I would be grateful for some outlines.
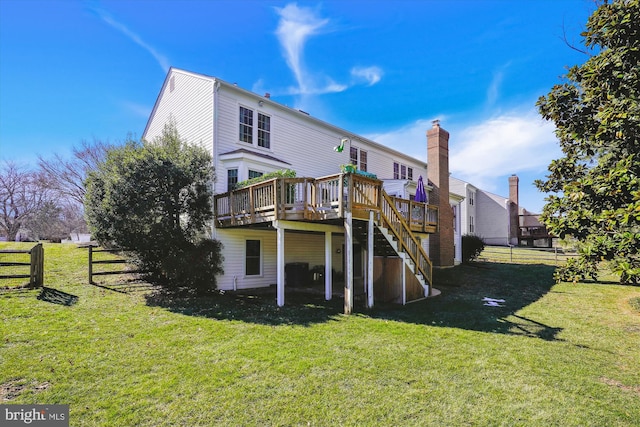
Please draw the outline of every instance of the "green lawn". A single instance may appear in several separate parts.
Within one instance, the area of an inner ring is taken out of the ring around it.
[[[485,263],[435,272],[442,296],[403,307],[381,305],[370,311],[357,306],[354,316],[341,315],[343,301],[325,302],[320,295],[287,293],[287,307],[276,308],[274,292],[257,296],[224,294],[208,300],[190,301],[149,296],[149,286],[133,283],[93,286],[86,284],[87,252],[70,245],[45,244],[45,285],[66,294],[48,293],[38,300],[39,290],[0,292],[0,403],[71,404],[71,426],[123,426],[300,425],[323,426],[346,425],[523,426],[640,426],[640,312],[635,302],[640,296],[640,288],[599,283],[552,284],[553,266]],[[506,299],[502,307],[483,306],[483,297]]]

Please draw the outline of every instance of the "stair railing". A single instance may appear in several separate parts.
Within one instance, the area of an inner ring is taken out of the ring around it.
[[[431,285],[432,281],[432,265],[431,261],[424,251],[418,240],[414,234],[410,229],[403,216],[397,209],[393,200],[383,189],[381,192],[382,196],[380,200],[380,214],[382,225],[393,233],[399,244],[402,251],[408,255],[415,265],[417,270],[423,277],[427,283]]]

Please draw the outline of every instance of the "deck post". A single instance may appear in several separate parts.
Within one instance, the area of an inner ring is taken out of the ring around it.
[[[401,264],[402,272],[401,270],[402,292],[402,305],[406,305],[407,303],[406,290],[406,254],[404,253],[400,253],[399,256],[402,260]]]
[[[344,301],[344,314],[348,315],[352,313],[353,305],[353,244],[352,213],[350,209],[345,212],[344,224],[345,232],[345,278]]]
[[[374,268],[374,214],[373,210],[370,210],[369,213],[368,230],[367,249],[367,308],[373,308],[374,302],[373,284]]]
[[[285,297],[284,286],[285,288],[285,247],[284,242],[285,234],[285,230],[283,227],[273,224],[276,226],[277,234],[277,305],[280,307],[284,305]]]
[[[324,272],[325,280],[325,298],[327,301],[332,299],[332,233],[328,230],[325,234],[325,274]]]

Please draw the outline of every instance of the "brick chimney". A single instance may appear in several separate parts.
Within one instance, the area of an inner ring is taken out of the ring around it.
[[[453,213],[449,200],[449,152],[448,147],[449,133],[441,128],[438,120],[434,120],[432,128],[427,131],[427,177],[433,187],[430,196],[429,203],[439,206],[439,215],[438,232],[429,236],[429,252],[434,266],[448,267],[454,265],[454,246]]]
[[[509,243],[513,245],[518,245],[519,223],[519,178],[515,174],[509,177],[509,200],[508,204],[509,210],[508,214],[509,216]]]

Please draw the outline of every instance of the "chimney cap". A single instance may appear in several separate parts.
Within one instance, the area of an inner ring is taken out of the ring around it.
[[[436,119],[432,120],[433,127],[440,127],[440,121],[439,119]]]

